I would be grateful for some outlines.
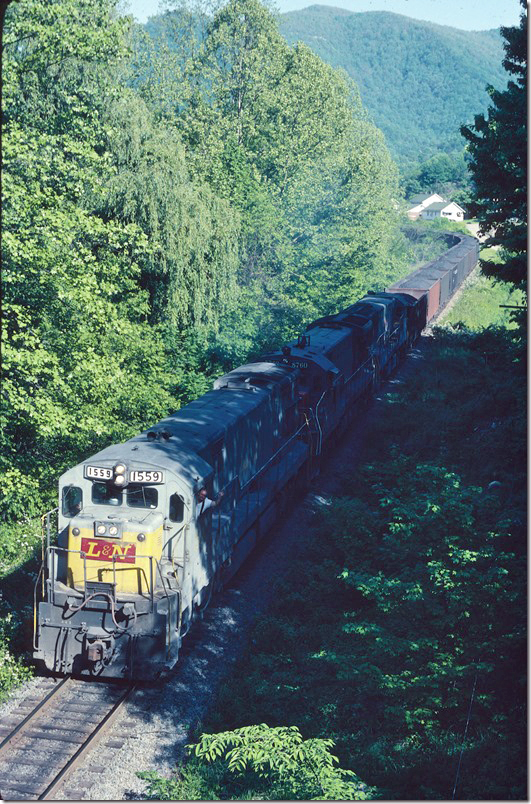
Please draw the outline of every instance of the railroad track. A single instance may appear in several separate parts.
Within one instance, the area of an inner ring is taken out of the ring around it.
[[[118,715],[122,706],[136,688],[133,684],[125,686],[106,683],[80,681],[69,677],[43,687],[44,697],[23,702],[18,711],[22,718],[13,726],[7,726],[8,732],[0,740],[0,789],[3,800],[52,800],[65,783],[72,772],[77,769],[96,745],[104,736]],[[30,711],[24,715],[29,703]]]

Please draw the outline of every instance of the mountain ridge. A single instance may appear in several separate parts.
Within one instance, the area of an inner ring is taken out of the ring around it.
[[[395,12],[379,10],[369,11],[354,11],[336,6],[332,6],[319,3],[314,3],[301,9],[281,13],[281,17],[287,17],[291,15],[296,15],[301,12],[316,10],[317,11],[323,10],[333,12],[344,16],[359,15],[379,15],[391,17],[399,17],[411,23],[418,23],[423,26],[431,26],[435,28],[449,28],[453,31],[460,32],[466,34],[485,34],[494,33],[499,34],[500,29],[495,27],[494,28],[478,29],[469,30],[450,25],[445,25],[427,20],[422,20]]]
[[[506,76],[501,63],[504,56],[500,29],[469,31],[414,19],[393,12],[381,11],[355,12],[344,9],[315,4],[304,9],[280,14],[280,30],[290,45],[301,40],[332,66],[345,69],[359,87],[363,103],[376,124],[384,133],[391,151],[401,167],[426,159],[438,152],[456,153],[463,150],[464,144],[459,132],[460,124],[472,122],[474,115],[485,111],[490,101],[486,88],[489,83],[501,90],[506,85]]]

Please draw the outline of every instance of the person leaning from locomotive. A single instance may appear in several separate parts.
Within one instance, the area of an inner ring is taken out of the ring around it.
[[[207,488],[202,487],[197,494],[196,518],[198,519],[204,512],[210,508],[218,507],[219,506],[224,495],[224,491],[220,491],[215,501],[207,497]]]

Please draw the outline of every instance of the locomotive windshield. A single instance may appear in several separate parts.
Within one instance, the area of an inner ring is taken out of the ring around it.
[[[139,484],[130,484],[125,491],[126,502],[129,507],[152,509],[157,508],[158,500],[158,492],[156,488]],[[112,484],[99,482],[93,483],[92,490],[92,503],[99,505],[112,505],[117,506],[122,505],[124,497],[124,490]]]
[[[158,498],[158,492],[156,488],[138,484],[130,484],[127,489],[127,505],[131,507],[147,508],[152,509],[157,508]]]
[[[117,506],[122,504],[123,494],[122,489],[110,484],[99,482],[95,482],[92,486],[92,503],[100,505],[113,505]]]

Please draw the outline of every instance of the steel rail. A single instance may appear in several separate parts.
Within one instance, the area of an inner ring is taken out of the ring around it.
[[[66,677],[59,682],[56,687],[51,690],[37,705],[0,743],[0,757],[6,753],[8,748],[10,748],[15,740],[21,739],[32,724],[36,716],[42,714],[51,702],[51,699],[55,697],[57,693],[71,682],[71,677]]]
[[[120,709],[136,688],[136,685],[131,685],[126,689],[124,693],[116,702],[94,730],[90,734],[85,741],[63,767],[57,775],[39,795],[37,800],[53,800],[54,794],[58,791],[60,787],[81,763],[84,759],[90,748],[97,742],[96,738],[101,739],[106,731],[110,728],[114,721],[117,717]]]
[[[29,797],[35,800],[51,800],[73,772],[82,764],[87,754],[103,737],[116,719],[122,706],[135,690],[137,685],[128,685],[97,725],[87,736],[72,756],[62,766],[58,760],[56,767],[59,768],[54,777],[43,789],[39,790],[38,781],[33,788],[33,782],[30,782],[32,791]],[[29,730],[40,727],[34,722],[49,708],[53,715],[53,705],[60,702],[64,699],[58,693],[63,693],[72,686],[74,679],[68,675],[58,683],[0,743],[0,758],[5,760],[10,749],[18,750],[17,742],[25,737],[38,741],[38,736],[34,734],[28,734]],[[19,786],[15,783],[15,789]]]

